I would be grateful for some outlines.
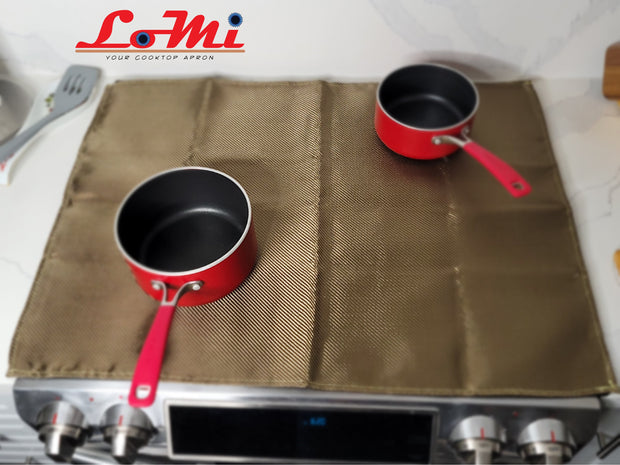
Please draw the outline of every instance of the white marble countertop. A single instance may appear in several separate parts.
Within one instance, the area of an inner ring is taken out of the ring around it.
[[[534,81],[546,118],[553,148],[560,168],[566,191],[571,203],[604,334],[616,374],[620,376],[620,276],[615,268],[613,258],[614,251],[620,248],[620,106],[603,98],[600,79],[543,79]],[[39,136],[30,144],[14,169],[11,185],[0,188],[0,384],[12,384],[12,379],[6,377],[11,340],[20,315],[26,302],[51,230],[61,203],[65,187],[83,137],[92,119],[102,92],[104,81],[88,105]],[[112,82],[109,75],[105,81]]]

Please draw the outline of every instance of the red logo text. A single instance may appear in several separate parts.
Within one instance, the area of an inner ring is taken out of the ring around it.
[[[109,14],[104,18],[96,40],[91,43],[81,41],[76,44],[76,51],[128,51],[132,50],[157,51],[151,48],[155,43],[164,44],[164,51],[179,50],[179,47],[185,47],[186,51],[195,50],[198,45],[207,51],[235,51],[242,52],[244,44],[237,41],[238,28],[244,20],[239,13],[232,13],[228,18],[229,29],[224,29],[218,21],[212,20],[205,25],[205,16],[197,15],[188,21],[188,12],[181,10],[168,10],[163,14],[163,18],[172,18],[174,22],[169,29],[139,29],[127,34],[128,41],[119,42],[109,41],[113,34],[119,27],[121,23],[131,23],[135,17],[131,10],[118,10]]]

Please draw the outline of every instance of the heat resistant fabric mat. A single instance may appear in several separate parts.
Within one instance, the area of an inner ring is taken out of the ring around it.
[[[127,81],[108,86],[82,145],[28,302],[13,339],[8,376],[130,379],[142,344],[158,307],[135,283],[113,240],[113,219],[122,199],[137,183],[159,171],[186,165],[208,166],[231,174],[246,188],[252,203],[259,246],[258,262],[251,276],[233,293],[211,305],[178,308],[172,327],[162,373],[163,380],[427,395],[510,395],[569,396],[608,392],[616,389],[601,332],[571,213],[552,152],[538,100],[530,82],[480,84],[481,105],[472,136],[514,166],[533,185],[530,197],[512,199],[480,165],[462,151],[436,161],[416,161],[396,155],[384,147],[373,130],[375,83],[291,82],[242,82],[208,79]]]

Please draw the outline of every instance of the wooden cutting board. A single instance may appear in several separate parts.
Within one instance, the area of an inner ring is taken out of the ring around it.
[[[617,100],[620,100],[620,42],[617,42],[608,47],[605,57],[604,73],[603,78],[603,93],[606,98]]]

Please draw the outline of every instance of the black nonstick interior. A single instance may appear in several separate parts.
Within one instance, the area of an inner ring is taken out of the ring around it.
[[[387,77],[380,86],[378,94],[380,103],[388,114],[398,121],[406,125],[423,129],[436,129],[456,125],[468,117],[476,108],[478,100],[477,93],[471,82],[459,73],[447,68],[431,65],[414,65],[396,71]]]
[[[130,257],[143,266],[164,272],[184,272],[207,266],[227,254],[241,238],[246,228],[250,212],[247,200],[239,186],[230,179],[219,173],[200,169],[184,169],[166,172],[148,181],[133,192],[119,212],[117,224],[117,235],[120,245]]]
[[[397,120],[407,125],[421,128],[430,129],[454,125],[463,120],[466,116],[461,109],[451,101],[441,96],[425,93],[413,95],[408,95],[400,99],[395,99],[386,110]]]
[[[167,271],[184,271],[198,268],[211,263],[222,257],[232,248],[242,235],[244,226],[227,212],[203,207],[205,208],[191,208],[187,210],[181,211],[161,219],[159,223],[155,224],[146,237],[138,255],[138,260],[147,267]]]

